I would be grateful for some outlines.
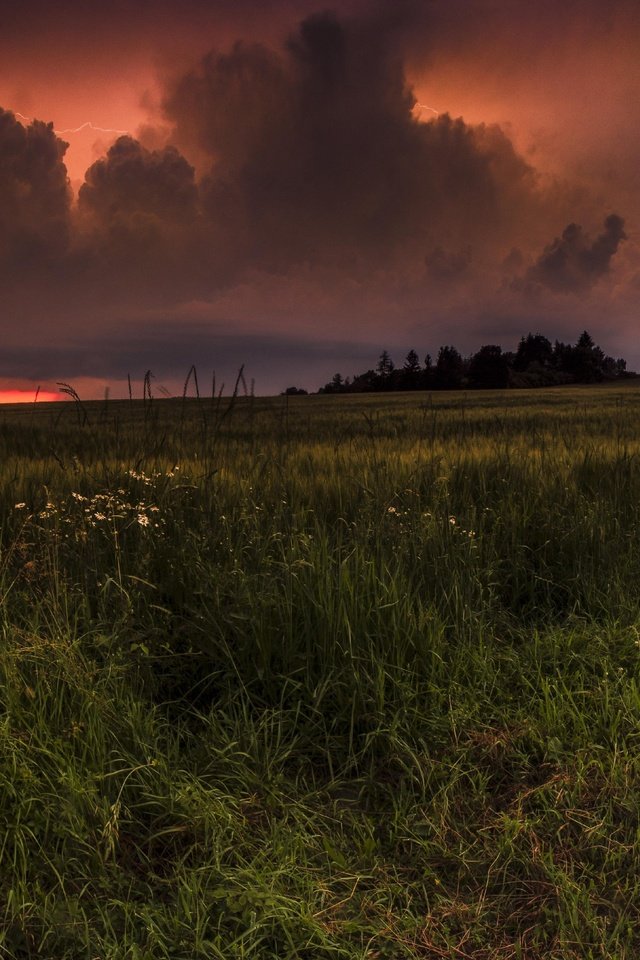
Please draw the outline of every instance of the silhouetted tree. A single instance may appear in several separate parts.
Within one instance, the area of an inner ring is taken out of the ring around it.
[[[534,334],[530,333],[521,339],[517,350],[513,364],[514,369],[520,371],[526,371],[533,363],[544,368],[553,366],[554,356],[552,344],[546,337],[540,334]]]
[[[326,393],[342,393],[346,391],[347,383],[339,372],[333,376],[331,381],[321,388],[319,392]]]
[[[589,383],[601,381],[604,377],[603,365],[604,353],[594,342],[590,334],[585,330],[580,336],[575,346],[571,347],[563,345],[564,349],[562,355],[563,367],[573,378],[577,383]]]
[[[379,358],[376,369],[378,374],[383,378],[389,377],[396,367],[387,350],[383,350]]]
[[[377,377],[376,380],[376,389],[387,391],[395,389],[399,386],[399,372],[395,372],[395,365],[387,350],[383,350],[379,358],[376,368]]]
[[[559,370],[568,373],[571,366],[571,356],[574,348],[569,344],[556,340],[553,349],[553,365]]]
[[[457,389],[467,385],[473,388],[535,387],[575,382],[589,383],[604,379],[611,380],[620,377],[636,377],[635,372],[626,373],[626,360],[606,356],[587,331],[583,331],[574,346],[556,340],[553,347],[548,339],[540,333],[529,333],[521,339],[516,352],[505,351],[498,345],[485,345],[470,358],[465,360],[454,346],[449,345],[441,346],[434,366],[430,353],[425,356],[425,366],[421,368],[418,354],[412,348],[408,353],[401,368],[396,369],[387,349],[380,354],[376,367],[346,380],[338,372],[319,392],[334,393],[426,389]],[[303,393],[292,386],[285,393]]]
[[[604,379],[608,380],[617,378],[621,374],[618,365],[619,361],[608,355],[603,357],[601,365],[601,371]],[[625,361],[622,361],[623,365],[622,374],[626,365]]]
[[[416,351],[412,349],[408,352],[404,362],[400,384],[400,388],[411,390],[419,389],[422,385],[422,372],[419,357]]]
[[[465,367],[463,359],[461,355],[455,347],[448,345],[440,347],[435,368],[434,385],[439,389],[457,389],[461,387],[463,380],[465,371]]]
[[[371,369],[354,377],[350,387],[350,392],[372,392],[378,389],[378,384],[379,378],[375,371]]]
[[[419,356],[415,350],[411,349],[406,356],[404,364],[404,370],[413,374],[417,374],[421,371]]]
[[[576,346],[577,349],[589,352],[593,351],[595,348],[595,344],[590,334],[585,330],[584,330],[578,339]]]
[[[472,357],[469,367],[469,377],[472,386],[480,388],[503,388],[509,385],[509,368],[507,358],[503,353],[501,347],[497,345],[485,345]]]

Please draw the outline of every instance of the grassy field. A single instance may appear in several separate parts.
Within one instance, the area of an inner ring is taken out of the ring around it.
[[[0,408],[0,573],[2,649],[0,780],[0,957],[102,960],[489,958],[637,958],[640,945],[640,388],[632,387],[525,392],[96,403]]]

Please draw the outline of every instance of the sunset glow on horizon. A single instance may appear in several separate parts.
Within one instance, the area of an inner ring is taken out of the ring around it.
[[[42,390],[36,392],[28,390],[6,389],[0,389],[0,404],[18,404],[52,402],[66,400],[66,396],[58,392]]]
[[[436,0],[432,3],[342,0],[333,13],[316,0],[159,0],[152,23],[145,6],[126,2],[114,9],[65,0],[54,8],[42,0],[27,0],[7,14],[0,42],[0,258],[5,326],[0,377],[36,387],[38,382],[83,382],[86,397],[125,394],[128,375],[141,381],[148,369],[175,393],[194,362],[206,377],[231,383],[242,362],[260,393],[278,392],[292,383],[314,390],[338,369],[348,375],[373,364],[383,348],[399,362],[411,347],[422,357],[451,341],[465,354],[491,342],[512,350],[529,330],[572,342],[586,327],[607,352],[640,368],[640,343],[635,335],[640,284],[640,198],[636,160],[640,137],[640,9],[634,0],[570,0],[560,7],[548,0],[516,5],[506,0]]]

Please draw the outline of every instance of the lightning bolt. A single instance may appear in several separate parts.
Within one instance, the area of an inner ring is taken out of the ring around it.
[[[96,125],[91,121],[86,121],[76,128],[54,129],[54,133],[57,135],[76,134],[88,129],[95,132],[119,134],[126,134],[130,131],[124,129],[104,128]],[[14,112],[15,116],[28,123],[33,122],[33,118],[28,117],[15,110]]]
[[[417,101],[413,109],[421,112],[426,110],[432,113],[436,116],[440,116],[440,112],[436,109],[428,105],[418,102]]]
[[[104,128],[96,125],[91,121],[87,121],[75,128],[67,128],[60,130],[53,130],[57,134],[75,134],[87,129],[98,132],[122,134],[126,134],[130,131],[127,130],[111,128]]]

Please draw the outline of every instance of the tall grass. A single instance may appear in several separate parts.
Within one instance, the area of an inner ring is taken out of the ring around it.
[[[0,413],[0,625],[1,632],[0,956],[135,960],[269,957],[634,958],[638,953],[640,642],[640,391],[630,388],[501,393],[340,397],[151,400],[56,406]]]

